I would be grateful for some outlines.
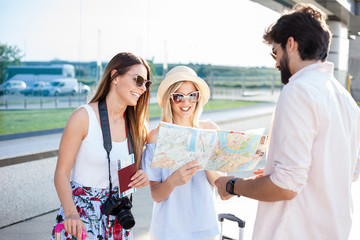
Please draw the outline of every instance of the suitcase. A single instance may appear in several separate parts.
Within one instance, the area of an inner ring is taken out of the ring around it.
[[[245,221],[244,221],[232,214],[220,213],[222,214],[218,214],[218,220],[219,220],[221,224],[220,240],[236,240],[234,239],[223,235],[223,223],[224,219],[234,222],[237,222],[239,229],[239,240],[243,240],[244,230],[245,225]]]

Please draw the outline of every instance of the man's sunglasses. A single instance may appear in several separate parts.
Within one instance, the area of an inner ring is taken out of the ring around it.
[[[129,75],[134,77],[133,79],[135,82],[137,87],[142,87],[144,83],[146,88],[148,90],[150,87],[152,83],[150,80],[144,79],[141,75],[135,74],[126,73]]]
[[[171,95],[171,99],[176,103],[184,102],[187,98],[189,102],[196,103],[200,98],[200,92],[198,91],[194,91],[196,92],[192,92],[187,95],[185,95],[181,93],[172,93]]]
[[[279,44],[274,48],[273,48],[271,52],[270,51],[270,55],[274,58],[272,59],[277,60],[277,53],[275,53],[275,50],[280,46],[282,45],[280,44]]]

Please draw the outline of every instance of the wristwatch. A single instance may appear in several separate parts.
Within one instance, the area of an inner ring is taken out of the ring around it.
[[[239,195],[234,193],[234,182],[235,182],[237,178],[232,178],[234,179],[229,180],[226,185],[226,190],[229,194],[234,195],[240,196]]]

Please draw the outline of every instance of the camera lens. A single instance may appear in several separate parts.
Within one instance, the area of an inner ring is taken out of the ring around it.
[[[133,216],[130,210],[132,208],[132,204],[130,200],[126,197],[122,198],[114,197],[113,195],[110,199],[109,197],[102,206],[101,210],[103,214],[107,216],[111,215],[116,216],[117,219],[120,224],[124,229],[128,229],[132,228],[135,224],[135,221]]]
[[[125,197],[123,198],[121,198],[121,203],[117,209],[117,213],[116,215],[118,220],[120,224],[124,229],[128,229],[132,228],[135,224],[135,221],[133,216],[131,212],[132,204],[129,198]]]
[[[123,208],[117,215],[118,222],[119,222],[122,227],[122,228],[126,229],[130,229],[135,225],[135,221],[133,216],[131,212],[128,210],[124,210]]]

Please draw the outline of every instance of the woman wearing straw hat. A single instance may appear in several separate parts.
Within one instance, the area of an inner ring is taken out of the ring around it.
[[[158,133],[158,127],[150,132],[143,156],[142,167],[147,174],[150,181],[150,187],[153,200],[155,201],[153,211],[150,233],[152,239],[162,240],[163,239],[170,239],[174,240],[179,239],[214,239],[219,234],[214,203],[214,182],[221,175],[216,172],[200,170],[202,168],[197,165],[196,159],[177,170],[155,168],[151,168],[151,163],[157,137]],[[204,80],[198,77],[196,73],[192,69],[185,66],[177,66],[168,72],[165,78],[160,85],[157,94],[157,98],[159,105],[163,108],[162,115],[162,121],[179,125],[204,129],[219,129],[214,123],[207,121],[199,121],[203,106],[208,101],[210,92],[208,86]]]

